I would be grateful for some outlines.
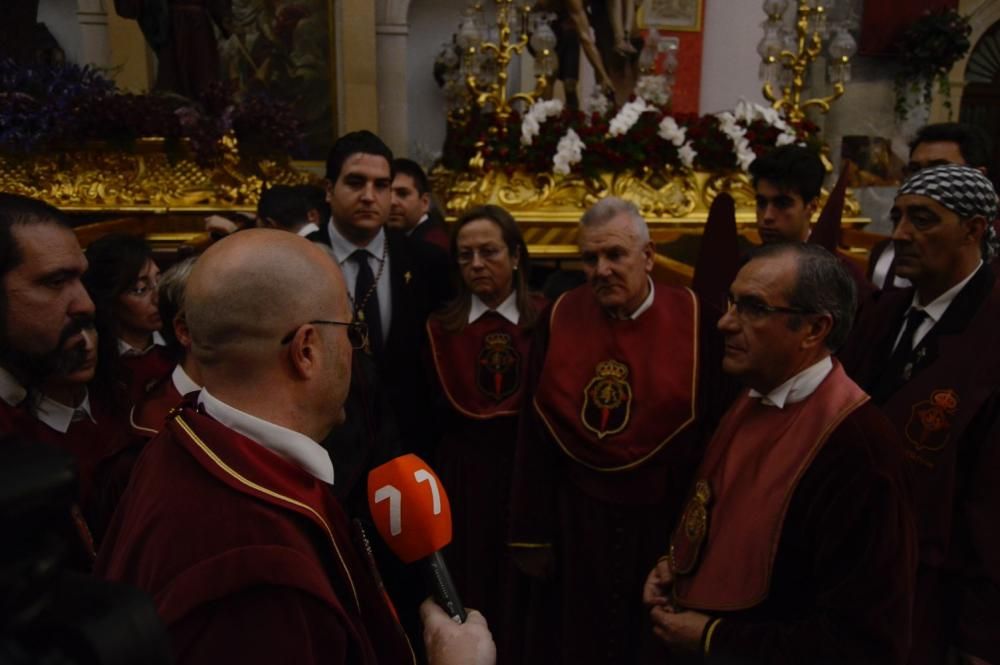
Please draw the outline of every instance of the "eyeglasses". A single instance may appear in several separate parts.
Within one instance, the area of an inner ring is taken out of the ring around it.
[[[489,262],[498,258],[506,248],[505,246],[499,246],[487,245],[477,249],[468,248],[459,250],[457,257],[457,262],[461,265],[467,265],[473,262],[477,253],[483,262]]]
[[[348,339],[353,349],[358,350],[367,348],[369,340],[368,333],[368,327],[366,323],[361,321],[344,322],[324,320],[312,320],[305,323],[315,325],[326,325],[347,326],[347,331]],[[301,324],[281,338],[281,344],[286,345],[291,341],[296,333],[305,324]]]
[[[749,321],[759,320],[767,316],[778,313],[794,315],[802,315],[815,313],[801,308],[783,307],[770,305],[756,298],[750,297],[737,298],[728,293],[727,298],[727,312],[735,311],[740,318]]]

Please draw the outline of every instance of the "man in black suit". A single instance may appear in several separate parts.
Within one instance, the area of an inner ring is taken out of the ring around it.
[[[910,158],[905,168],[907,177],[924,168],[946,164],[968,165],[989,176],[987,171],[990,158],[990,141],[980,128],[967,124],[950,122],[926,125],[920,129],[910,144]],[[875,245],[870,252],[867,275],[877,289],[909,287],[910,282],[895,273],[895,253],[891,237]]]
[[[425,340],[424,324],[430,312],[444,304],[451,294],[446,254],[434,247],[408,238],[402,231],[386,228],[390,210],[393,154],[376,135],[368,131],[358,131],[341,136],[330,150],[327,161],[327,199],[331,208],[331,219],[308,238],[329,247],[344,274],[356,319],[366,323],[368,331],[367,351],[372,355],[396,413],[404,447],[425,456],[434,440],[431,423],[425,421],[428,410],[428,391],[421,361]]]
[[[391,205],[388,223],[389,227],[404,231],[410,238],[433,244],[445,251],[449,251],[449,237],[447,228],[441,215],[432,205],[428,178],[419,164],[407,158],[396,158],[392,165],[394,176],[392,184]]]

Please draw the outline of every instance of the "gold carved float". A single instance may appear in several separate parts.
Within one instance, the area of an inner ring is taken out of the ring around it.
[[[213,166],[201,166],[185,148],[177,154],[168,153],[163,138],[140,139],[133,150],[119,150],[106,146],[83,146],[61,152],[23,156],[0,155],[0,190],[38,198],[69,212],[131,213],[205,213],[222,210],[254,211],[263,184],[299,184],[309,182],[312,176],[294,168],[288,160],[251,159],[240,154],[235,136],[222,138],[222,156]]]
[[[577,224],[584,211],[600,198],[614,195],[634,202],[647,221],[654,237],[676,232],[698,233],[706,221],[711,204],[720,193],[727,192],[735,199],[737,225],[744,228],[755,225],[755,195],[750,176],[743,172],[714,173],[684,170],[606,173],[591,177],[576,174],[532,173],[517,171],[510,173],[494,170],[479,174],[458,172],[437,168],[430,173],[432,187],[442,202],[449,219],[454,219],[476,205],[491,204],[502,206],[513,214],[524,231],[527,242],[535,246],[563,247],[568,253],[575,242]],[[869,223],[869,219],[860,217],[860,205],[849,192],[845,204],[843,224],[848,228],[857,228]],[[829,191],[822,190],[820,208],[825,204]]]

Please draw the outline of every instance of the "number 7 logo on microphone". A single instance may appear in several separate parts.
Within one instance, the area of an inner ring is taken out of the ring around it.
[[[415,455],[409,454],[393,459],[369,472],[368,483],[369,507],[377,528],[385,541],[401,560],[408,563],[428,556],[450,542],[451,536],[451,518],[449,501],[438,478],[425,462]]]

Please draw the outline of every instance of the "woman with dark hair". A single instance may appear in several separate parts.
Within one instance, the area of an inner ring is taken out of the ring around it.
[[[146,390],[169,373],[176,364],[176,359],[166,349],[164,340],[160,333],[162,322],[158,309],[157,287],[160,271],[153,259],[152,250],[142,238],[123,234],[111,234],[95,241],[85,250],[89,265],[83,281],[95,304],[97,327],[100,334],[102,364],[104,358],[117,358],[117,367],[99,364],[98,382],[101,390],[114,391],[113,382],[123,382],[133,403],[143,396]]]
[[[489,205],[470,210],[457,221],[450,239],[450,254],[459,296],[427,322],[433,368],[442,392],[444,433],[436,450],[435,466],[451,500],[453,515],[453,541],[445,554],[463,602],[491,617],[491,627],[501,645],[503,597],[509,569],[506,554],[506,530],[509,492],[524,369],[529,354],[531,330],[543,302],[527,290],[528,249],[513,217],[501,207]]]

